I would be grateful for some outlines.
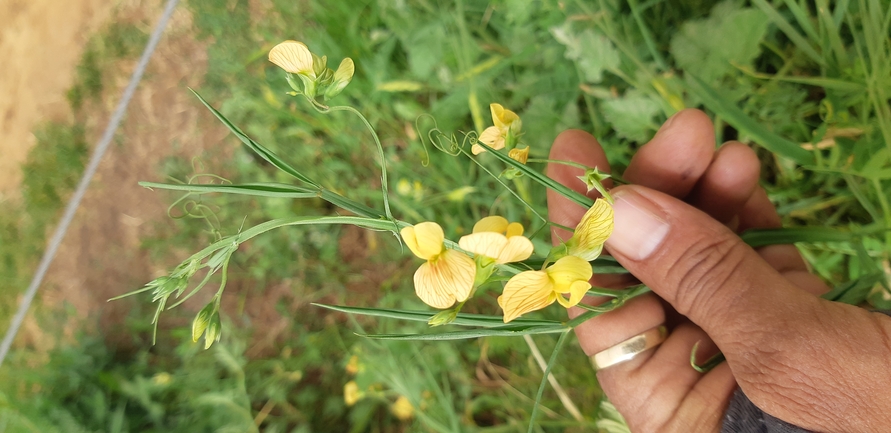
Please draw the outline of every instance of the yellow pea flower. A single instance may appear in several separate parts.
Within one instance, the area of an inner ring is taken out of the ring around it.
[[[396,401],[392,404],[390,409],[395,417],[402,421],[406,421],[412,418],[414,413],[414,408],[410,401],[404,396],[399,396]]]
[[[527,146],[522,149],[516,148],[510,150],[508,154],[509,157],[521,163],[522,164],[526,164],[529,154],[529,147]]]
[[[313,65],[313,58],[312,54],[306,45],[297,41],[289,40],[278,44],[270,50],[268,57],[270,61],[290,73],[307,75],[312,78],[316,77]]]
[[[310,51],[306,45],[298,41],[289,40],[278,44],[270,50],[268,58],[272,62],[286,71],[299,77],[302,84],[302,90],[289,74],[287,78],[290,86],[297,92],[302,92],[311,98],[322,95],[326,101],[336,96],[349,84],[355,72],[355,64],[351,58],[344,58],[335,72],[327,67],[327,56],[320,57]]]
[[[575,256],[567,256],[560,259],[544,271],[525,271],[514,276],[506,284],[502,294],[497,300],[504,312],[504,322],[507,323],[526,313],[542,309],[556,301],[567,308],[577,305],[591,286],[588,281],[593,275],[592,268],[586,260]],[[564,295],[569,294],[568,300]]]
[[[435,222],[424,222],[411,227],[403,228],[400,233],[409,249],[418,257],[427,261],[418,268],[414,275],[414,282],[416,293],[423,302],[435,308],[443,309],[451,307],[455,302],[463,302],[470,296],[475,276],[476,266],[473,259],[458,251],[444,248],[444,233],[441,227]]]
[[[494,125],[484,130],[477,139],[481,142],[496,150],[504,148],[507,142],[509,147],[513,145],[518,137],[522,127],[522,122],[517,114],[497,103],[492,103],[490,107]],[[486,150],[481,146],[475,143],[471,150],[474,155],[478,155]]]
[[[345,384],[344,389],[344,401],[347,406],[352,406],[362,398],[364,397],[364,393],[360,389],[356,381],[350,381]]]
[[[610,236],[614,227],[614,214],[612,206],[604,198],[598,198],[594,204],[584,215],[576,228],[572,237],[566,242],[567,254],[589,261],[596,259],[602,253],[603,245]]]
[[[522,235],[524,230],[521,224],[515,222],[510,224],[505,218],[498,216],[490,216],[482,219],[474,225],[472,234],[464,236],[459,240],[459,245],[462,249],[487,258],[499,264],[521,261],[530,257],[534,249],[531,241]]]

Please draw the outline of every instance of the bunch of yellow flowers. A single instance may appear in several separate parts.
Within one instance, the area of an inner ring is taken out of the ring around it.
[[[489,216],[476,223],[471,234],[461,237],[455,249],[448,246],[442,227],[435,222],[423,222],[402,229],[400,233],[407,247],[418,257],[426,261],[416,271],[413,278],[416,293],[423,302],[435,308],[449,310],[435,316],[429,323],[435,325],[449,323],[480,286],[491,281],[497,270],[509,270],[503,265],[526,261],[534,252],[533,243],[525,236],[523,226],[499,216]],[[613,213],[608,194],[596,178],[594,182],[607,199],[598,199],[583,217],[571,238],[552,249],[540,270],[528,270],[516,273],[506,282],[498,302],[504,312],[504,323],[509,322],[524,314],[544,308],[556,302],[567,308],[577,305],[591,287],[588,281],[594,273],[589,262],[598,257],[613,228]],[[302,42],[286,41],[275,46],[269,53],[269,60],[288,72],[288,82],[295,92],[304,94],[311,99],[321,96],[326,100],[338,95],[350,81],[354,73],[353,60],[345,58],[336,71],[326,68],[327,58],[314,55]],[[473,155],[479,155],[489,149],[494,151],[507,150],[508,157],[525,165],[529,156],[529,146],[519,147],[523,123],[516,113],[495,102],[489,106],[494,124],[481,132],[470,150]],[[581,179],[590,185],[592,180]]]
[[[469,299],[480,285],[487,283],[498,265],[524,261],[532,255],[534,249],[531,241],[523,235],[524,229],[522,225],[499,216],[489,216],[476,223],[471,234],[461,237],[458,243],[460,250],[447,248],[443,229],[436,222],[424,222],[400,230],[407,247],[418,257],[427,261],[414,274],[415,290],[420,299],[434,308],[447,309],[459,302],[458,309]],[[600,198],[584,215],[571,238],[552,249],[541,270],[530,270],[517,273],[505,285],[498,302],[504,313],[504,323],[509,322],[524,314],[544,308],[556,302],[567,308],[577,305],[591,287],[588,280],[594,275],[590,262],[599,256],[613,229],[613,209],[608,200]],[[516,149],[522,125],[519,115],[494,102],[490,107],[494,125],[484,130],[478,140],[494,150],[509,149],[508,156],[525,165],[530,148]],[[475,155],[487,151],[482,145],[474,144],[471,152]]]

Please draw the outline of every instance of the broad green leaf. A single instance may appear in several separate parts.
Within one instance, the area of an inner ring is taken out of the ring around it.
[[[591,28],[587,28],[577,33],[573,31],[571,23],[567,23],[561,26],[551,28],[550,31],[557,41],[566,47],[565,57],[576,62],[584,75],[585,80],[591,83],[599,83],[603,78],[603,72],[619,68],[620,60],[618,50],[607,37]]]
[[[624,97],[602,101],[603,115],[619,136],[638,142],[644,142],[650,138],[651,132],[659,128],[652,119],[661,112],[660,104],[647,95],[631,90]]]
[[[330,305],[314,303],[315,306],[351,314],[398,319],[402,320],[426,322],[430,320],[437,312],[390,309],[368,308]],[[456,319],[450,324],[465,326],[496,327],[505,327],[502,316],[492,316],[473,314],[459,313]],[[539,320],[519,318],[511,322],[512,325],[533,326],[563,326],[560,322],[548,320]]]
[[[712,83],[716,80],[734,71],[733,64],[750,65],[760,52],[760,43],[767,31],[768,19],[761,11],[745,8],[741,9],[733,2],[719,3],[712,11],[709,18],[686,22],[671,40],[670,51],[679,66],[686,71],[695,73],[708,83]]]

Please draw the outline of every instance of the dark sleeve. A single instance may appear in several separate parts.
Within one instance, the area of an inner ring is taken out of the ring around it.
[[[754,405],[745,395],[740,389],[736,389],[728,409],[725,415],[722,428],[721,433],[813,433],[810,431],[785,422],[765,413]]]

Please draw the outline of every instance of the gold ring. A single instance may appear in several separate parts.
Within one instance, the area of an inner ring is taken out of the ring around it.
[[[667,336],[667,330],[665,326],[657,326],[600,352],[590,357],[591,362],[595,370],[599,370],[631,360],[640,354],[663,343]]]

